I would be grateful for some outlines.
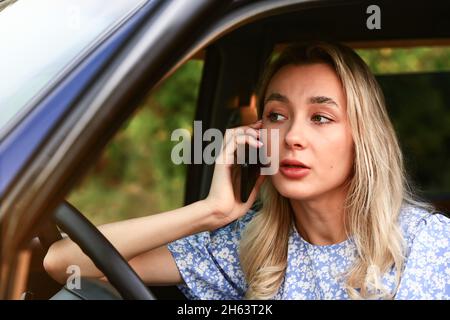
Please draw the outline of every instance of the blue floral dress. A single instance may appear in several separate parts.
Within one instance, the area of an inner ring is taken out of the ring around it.
[[[185,283],[178,286],[188,299],[243,299],[247,288],[246,280],[240,266],[238,247],[242,231],[257,212],[250,210],[245,216],[229,224],[212,232],[204,232],[180,239],[167,245],[172,254]],[[430,214],[422,209],[408,206],[401,209],[399,220],[407,245],[406,259],[399,287],[394,299],[450,299],[450,219],[441,214]],[[290,234],[288,248],[288,264],[283,282],[274,299],[349,299],[345,286],[345,280],[342,276],[354,262],[356,255],[356,247],[351,238],[337,244],[323,246],[313,245],[304,240],[293,226]],[[395,272],[393,268],[383,276],[382,282],[392,291],[395,283]]]

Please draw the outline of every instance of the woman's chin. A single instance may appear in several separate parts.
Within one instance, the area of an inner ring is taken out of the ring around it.
[[[304,191],[299,190],[299,187],[295,188],[292,185],[288,186],[284,185],[282,186],[275,186],[275,187],[282,196],[293,200],[306,200],[312,197],[313,194],[312,194],[311,190],[306,188],[302,186],[301,188],[306,190]]]
[[[291,193],[287,193],[282,195],[285,197],[291,200],[302,201],[306,201],[312,198],[312,196],[311,194],[307,194]]]

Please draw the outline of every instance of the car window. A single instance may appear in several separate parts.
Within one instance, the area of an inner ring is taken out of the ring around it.
[[[450,151],[448,147],[450,143],[450,46],[422,46],[398,48],[394,47],[389,47],[374,49],[361,49],[357,50],[376,75],[385,96],[388,111],[398,136],[404,156],[406,169],[418,191],[424,198],[433,202],[440,210],[450,212],[450,170],[447,165],[450,161]]]
[[[82,212],[96,225],[129,218],[147,215],[177,208],[183,205],[187,168],[186,164],[175,164],[171,159],[172,148],[180,141],[171,141],[171,135],[174,130],[182,128],[188,130],[192,136],[194,118],[203,64],[203,60],[189,60],[160,85],[149,93],[135,113],[122,127],[104,149],[98,160],[85,176],[69,194],[67,200],[75,206]]]
[[[2,40],[0,48],[0,73],[3,81],[0,82],[0,130],[21,110],[25,107],[26,103],[39,92],[67,66],[74,58],[78,56],[97,39],[146,1],[140,0],[110,0],[106,6],[103,0],[24,0],[12,3],[0,12],[0,36]]]

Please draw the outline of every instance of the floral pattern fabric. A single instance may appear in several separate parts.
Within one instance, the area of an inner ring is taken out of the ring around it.
[[[168,244],[169,250],[172,254],[185,283],[178,286],[188,299],[244,299],[247,286],[245,278],[240,266],[238,249],[241,233],[256,213],[251,209],[246,215],[230,224],[211,232],[203,232],[177,240]],[[450,219],[441,214],[431,214],[422,209],[405,205],[400,212],[399,221],[406,243],[406,258],[399,286],[394,299],[450,299]],[[290,234],[288,248],[288,263],[283,283],[273,299],[349,299],[345,286],[344,274],[350,268],[356,257],[356,247],[351,237],[341,243],[324,246],[313,245],[304,240],[293,226]],[[392,292],[395,285],[395,268],[383,274],[382,283]]]

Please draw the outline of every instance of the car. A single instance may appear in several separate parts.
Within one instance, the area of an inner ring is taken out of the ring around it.
[[[129,265],[90,221],[65,198],[70,191],[93,164],[121,126],[131,118],[148,91],[164,81],[189,59],[200,58],[204,64],[194,119],[202,122],[203,129],[217,128],[224,132],[227,127],[250,123],[256,119],[257,111],[252,99],[259,76],[266,61],[288,42],[320,38],[343,42],[355,48],[450,46],[449,4],[442,2],[377,1],[375,7],[368,1],[257,0],[186,1],[182,0],[112,0],[106,8],[103,1],[95,0],[40,0],[36,1],[5,1],[0,8],[0,28],[1,32],[0,69],[2,80],[0,87],[0,220],[1,228],[0,299],[147,299],[184,298],[176,287],[147,287]],[[450,137],[447,123],[435,119],[450,119],[450,74],[449,70],[435,72],[401,73],[376,76],[385,92],[394,120],[410,114],[410,125],[400,127],[399,135],[406,145],[409,138],[425,143],[409,149],[411,162],[417,155],[421,165],[416,165],[415,178],[422,183],[425,197],[443,210],[450,210],[450,172],[448,168]],[[82,289],[59,285],[47,275],[42,265],[45,254],[51,244],[62,237],[57,226],[70,236],[106,275],[112,287],[97,281],[82,279]],[[188,204],[207,196],[213,172],[212,165],[194,163],[188,166],[184,203]],[[438,114],[427,123],[422,122],[424,95],[431,92]],[[438,146],[427,145],[429,140],[415,137],[430,128],[440,138]],[[379,24],[370,22],[376,12],[381,13]]]

